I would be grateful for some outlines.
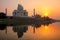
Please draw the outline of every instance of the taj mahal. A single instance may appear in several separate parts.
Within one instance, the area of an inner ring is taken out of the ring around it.
[[[18,4],[17,10],[14,10],[13,12],[13,16],[20,17],[27,17],[28,16],[28,12],[25,10],[24,10],[22,5]]]

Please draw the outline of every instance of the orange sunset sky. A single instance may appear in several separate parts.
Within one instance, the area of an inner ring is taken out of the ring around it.
[[[8,17],[10,15],[11,16],[14,9],[17,9],[18,4],[21,4],[24,8],[24,9],[28,11],[29,16],[32,16],[33,14],[33,9],[35,8],[36,9],[36,13],[43,16],[46,15],[47,15],[52,18],[56,19],[60,19],[60,0],[0,0],[0,12],[5,12],[5,8],[9,9],[8,10],[8,15],[7,13]]]

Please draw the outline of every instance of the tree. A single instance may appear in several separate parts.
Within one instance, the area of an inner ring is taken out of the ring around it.
[[[0,13],[0,19],[3,19],[7,17],[5,13],[1,12]]]

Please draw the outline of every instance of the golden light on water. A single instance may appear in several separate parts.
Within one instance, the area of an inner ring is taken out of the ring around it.
[[[45,26],[45,29],[48,29],[48,26]]]
[[[45,26],[40,27],[40,29],[38,29],[37,33],[38,31],[37,35],[38,33],[41,34],[43,36],[47,36],[45,37],[53,35],[54,31],[54,28],[50,26],[45,25]]]

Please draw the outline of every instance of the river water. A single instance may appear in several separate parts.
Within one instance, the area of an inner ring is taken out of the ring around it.
[[[53,23],[48,25],[19,25],[11,26],[7,26],[1,25],[0,28],[1,26],[0,31],[0,40],[60,40],[60,23],[59,22],[55,22],[57,23]]]

